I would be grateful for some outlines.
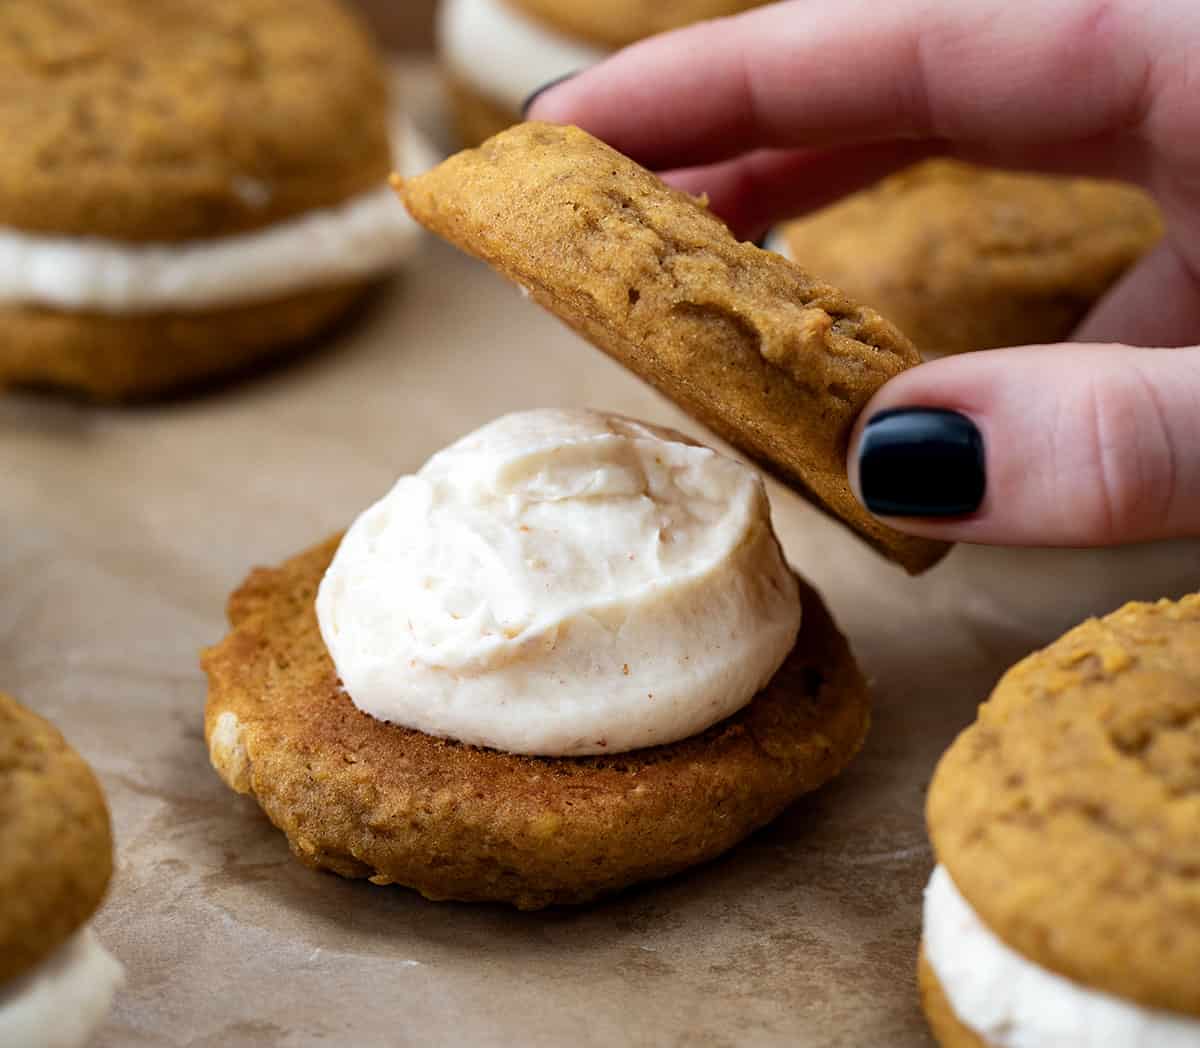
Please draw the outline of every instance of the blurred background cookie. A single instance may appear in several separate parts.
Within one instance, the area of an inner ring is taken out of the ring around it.
[[[121,965],[104,950],[87,924],[103,898],[112,872],[112,839],[106,801],[91,770],[54,727],[0,692],[0,1045],[24,1048],[73,1048],[84,1043],[104,1018],[123,976]]]
[[[1157,206],[1142,190],[1120,183],[994,171],[947,160],[934,160],[917,165],[817,213],[784,226],[773,235],[771,246],[835,283],[893,320],[926,355],[1056,341],[1067,338],[1093,305],[1163,234]]]
[[[1008,671],[971,727],[947,751],[929,788],[927,816],[938,865],[926,891],[921,983],[924,1008],[941,1043],[956,1048],[1182,1046],[1200,1043],[1200,728],[1200,595],[1175,603],[1129,604],[1101,620],[1090,620]]]
[[[520,120],[522,104],[533,92],[553,81],[597,63],[613,50],[655,34],[709,18],[735,14],[763,4],[763,0],[616,0],[443,0],[438,15],[437,38],[460,134],[465,145],[475,145]]]
[[[183,0],[165,5],[117,0],[100,8],[83,0],[16,0],[0,7],[0,135],[6,143],[0,163],[0,383],[62,386],[105,399],[158,394],[239,368],[321,331],[346,312],[370,283],[410,252],[416,233],[382,186],[394,159],[386,67],[356,20],[333,0]]]

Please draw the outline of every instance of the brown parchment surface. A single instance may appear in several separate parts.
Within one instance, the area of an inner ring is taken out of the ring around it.
[[[1007,665],[1090,613],[1104,613],[1126,599],[1175,596],[1200,585],[1200,542],[1109,551],[1004,551],[961,547],[928,576],[913,581],[774,483],[770,486],[779,530],[790,560],[823,591],[874,683],[875,725],[866,749],[847,774],[715,864],[584,909],[522,914],[497,907],[430,903],[409,892],[303,870],[252,802],[232,795],[209,768],[200,729],[205,690],[196,652],[222,635],[224,598],[254,564],[273,564],[338,529],[439,447],[503,412],[539,406],[595,406],[704,434],[648,388],[542,314],[479,265],[430,240],[416,263],[324,348],[247,381],[169,404],[131,409],[95,408],[30,394],[0,394],[0,686],[57,722],[99,772],[114,812],[119,872],[95,927],[130,975],[97,1045],[128,1046],[693,1045],[907,1046],[928,1044],[913,988],[922,886],[932,864],[922,823],[923,794],[935,761]]]

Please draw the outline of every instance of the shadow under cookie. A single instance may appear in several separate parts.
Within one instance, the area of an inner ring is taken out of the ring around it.
[[[664,877],[719,855],[842,770],[861,746],[870,719],[867,687],[847,644],[816,592],[801,582],[804,616],[797,644],[771,682],[741,711],[698,736],[668,745],[616,755],[579,758],[529,757],[470,747],[377,720],[358,710],[342,688],[318,629],[313,597],[340,540],[337,536],[273,569],[258,569],[230,599],[231,634],[203,655],[210,686],[204,729],[213,764],[231,789],[253,795],[303,863],[348,876],[406,885],[433,899],[506,901],[524,909],[583,902],[639,881]]]

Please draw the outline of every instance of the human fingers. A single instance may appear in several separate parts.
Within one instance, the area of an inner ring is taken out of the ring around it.
[[[1158,346],[1180,346],[1194,344],[1200,336],[1200,283],[1179,251],[1174,240],[1168,238],[1146,256],[1123,277],[1093,309],[1073,335],[1073,340],[1081,342],[1114,342]]]
[[[942,359],[905,372],[886,385],[867,406],[852,439],[848,463],[853,486],[866,507],[899,529],[935,538],[1007,545],[1094,546],[1200,534],[1200,349],[1133,349],[1122,346],[1056,346],[992,351]]]
[[[1149,118],[1157,95],[1155,70],[1173,68],[1170,56],[1200,36],[1200,9],[1178,0],[1154,7],[1092,0],[1059,0],[1051,4],[1013,5],[1004,0],[913,0],[885,5],[868,0],[832,4],[792,0],[647,40],[541,95],[529,111],[530,118],[577,124],[656,170],[706,165],[762,148],[809,148],[888,139],[944,139],[993,154],[1007,150],[1028,162],[1044,148],[1056,168],[1070,166],[1070,147],[1081,150],[1088,164],[1107,163],[1111,173],[1125,174],[1144,165],[1145,146],[1135,131],[1148,120],[1157,134],[1171,134]],[[1129,139],[1125,150],[1097,149],[1096,144],[1117,135]]]

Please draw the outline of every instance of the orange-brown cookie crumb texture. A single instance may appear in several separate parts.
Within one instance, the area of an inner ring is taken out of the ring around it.
[[[869,722],[867,690],[847,645],[816,594],[803,586],[804,623],[795,649],[770,685],[738,714],[691,740],[607,758],[536,758],[468,747],[376,720],[358,710],[343,691],[317,628],[314,594],[339,541],[335,538],[273,569],[257,569],[229,601],[232,632],[203,656],[210,684],[204,728],[213,764],[233,790],[253,795],[305,865],[415,888],[430,899],[501,900],[525,909],[582,902],[642,880],[666,876],[720,854],[840,771],[860,747]]]
[[[172,241],[218,236],[265,226],[297,213],[334,204],[380,184],[390,166],[386,86],[380,61],[359,24],[332,0],[104,0],[8,0],[0,8],[0,224],[29,232],[135,241]]]
[[[989,1048],[986,1042],[973,1031],[961,1023],[943,992],[941,985],[922,951],[918,963],[918,987],[922,1009],[938,1043],[944,1048]]]
[[[1129,185],[1084,179],[1052,178],[987,170],[940,159],[920,164],[819,213],[786,226],[783,234],[790,256],[891,318],[924,353],[935,354],[1060,341],[1068,337],[1096,301],[1163,235],[1158,208],[1145,193]]]
[[[928,822],[935,851],[960,891],[994,934],[1031,961],[1080,983],[1144,1005],[1200,1016],[1200,789],[1200,594],[1175,603],[1130,604],[1101,620],[1088,621],[1011,669],[940,763],[928,796]]]
[[[883,553],[912,572],[924,571],[944,555],[947,545],[901,534],[867,513],[851,492],[844,462],[853,420],[883,383],[921,360],[911,343],[886,320],[777,255],[736,241],[725,225],[696,200],[665,185],[650,172],[578,129],[526,122],[452,158],[422,176],[396,183],[406,206],[419,222],[530,291],[533,299],[659,389],[723,437],[768,467]]]
[[[123,316],[67,312],[28,306],[0,306],[0,384],[66,389],[102,401],[132,401],[160,395],[242,370],[273,357],[334,325],[363,295],[370,285],[357,284],[311,290],[279,300],[208,311]]]
[[[34,967],[80,928],[97,909],[110,879],[112,868],[112,841],[109,817],[103,794],[90,768],[52,725],[0,692],[0,986]]]
[[[646,37],[708,19],[737,14],[764,4],[768,0],[503,0],[561,32],[595,44],[621,47]]]

